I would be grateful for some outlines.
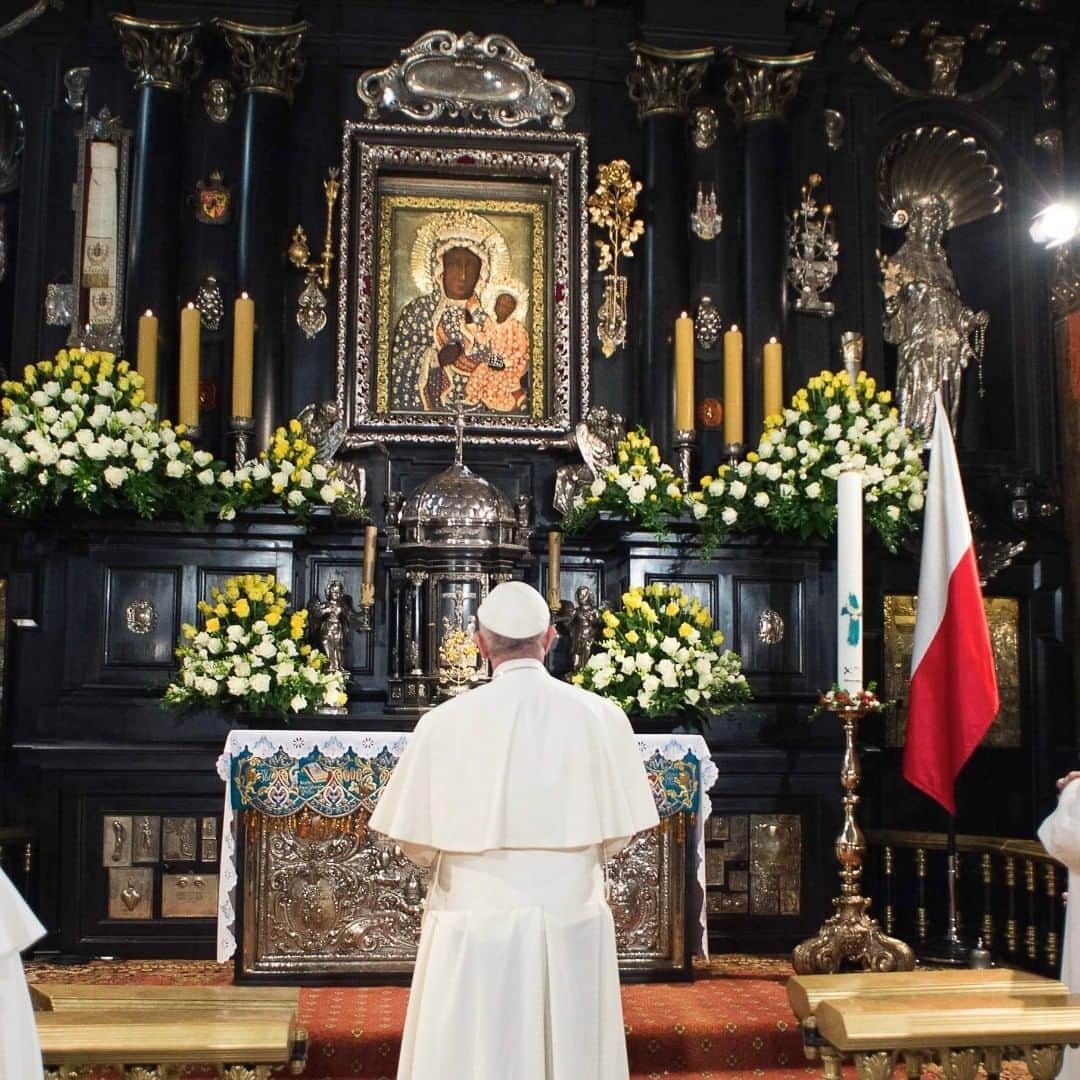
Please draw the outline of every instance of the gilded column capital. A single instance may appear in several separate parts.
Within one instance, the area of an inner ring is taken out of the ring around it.
[[[689,100],[700,88],[710,61],[717,55],[713,47],[691,50],[673,50],[634,41],[629,46],[635,57],[635,65],[627,77],[629,97],[637,105],[639,121],[655,115],[687,116],[689,112]]]
[[[797,92],[803,68],[815,58],[814,52],[782,56],[742,55],[735,57],[731,73],[725,81],[726,97],[738,120],[745,122],[784,119],[786,107]]]
[[[125,64],[136,76],[136,87],[148,86],[175,91],[185,91],[190,81],[202,67],[202,58],[195,41],[202,24],[198,21],[150,20],[124,14],[114,14],[111,20],[120,40],[122,54]]]
[[[303,36],[311,26],[307,21],[278,27],[245,24],[222,18],[214,18],[213,24],[222,34],[231,54],[233,72],[242,91],[246,93],[262,93],[280,96],[291,102],[295,86],[302,78],[305,68],[305,60],[300,52]]]

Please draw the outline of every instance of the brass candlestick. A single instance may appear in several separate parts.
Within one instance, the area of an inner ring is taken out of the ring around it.
[[[331,168],[323,185],[326,199],[326,221],[323,249],[318,261],[311,261],[311,252],[307,236],[301,224],[297,226],[287,252],[290,262],[299,269],[305,271],[305,285],[300,295],[296,321],[309,339],[315,337],[326,325],[326,296],[324,290],[330,289],[331,271],[334,254],[332,229],[334,208],[340,191],[339,169]]]
[[[239,470],[249,458],[249,446],[250,438],[254,431],[254,419],[249,417],[231,417],[230,430],[234,443],[234,469]]]
[[[676,458],[676,468],[684,486],[684,490],[688,492],[691,482],[692,455],[696,444],[696,430],[675,430],[673,440]]]
[[[866,971],[906,971],[915,969],[915,957],[912,948],[900,940],[885,935],[876,921],[867,914],[871,900],[858,892],[866,843],[855,814],[861,770],[855,741],[859,721],[865,713],[860,707],[838,706],[830,709],[840,717],[845,737],[845,750],[841,770],[841,782],[843,789],[844,822],[835,849],[840,867],[841,895],[833,901],[835,913],[827,919],[816,935],[800,943],[793,951],[792,964],[797,974],[825,974],[838,972],[845,961],[857,962]]]

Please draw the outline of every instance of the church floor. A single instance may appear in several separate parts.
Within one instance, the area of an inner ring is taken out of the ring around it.
[[[785,1000],[785,981],[793,973],[786,959],[725,955],[699,967],[696,982],[624,986],[622,992],[632,1080],[711,1078],[729,1080],[804,1080],[821,1073],[804,1060],[799,1032]],[[400,987],[303,988],[300,1001],[300,1022],[311,1038],[306,1078],[394,1078],[408,990]],[[31,961],[26,966],[30,981],[55,982],[215,985],[231,982],[232,966],[200,961],[139,961],[94,961],[76,968]]]

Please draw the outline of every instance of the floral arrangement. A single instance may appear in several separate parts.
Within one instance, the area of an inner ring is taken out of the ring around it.
[[[723,634],[713,628],[710,612],[697,601],[689,599],[678,585],[656,583],[624,592],[621,612],[604,611],[604,630],[584,668],[571,676],[573,682],[617,702],[628,714],[661,715],[679,713],[693,716],[702,727],[707,716],[722,713],[738,702],[749,699],[750,691],[738,655],[728,650],[722,651]]]
[[[22,379],[0,383],[0,503],[27,517],[71,499],[95,512],[131,505],[144,518],[172,509],[196,520],[215,505],[215,487],[221,466],[210,453],[197,450],[184,436],[185,429],[157,419],[156,406],[144,400],[143,379],[124,361],[109,353],[62,349],[54,359],[25,366]]]
[[[659,450],[642,428],[637,428],[617,443],[615,463],[593,481],[585,492],[575,497],[573,504],[563,523],[563,530],[569,534],[581,531],[600,511],[608,511],[637,522],[650,531],[663,533],[668,516],[682,514],[684,497],[682,481],[670,466],[661,462]]]
[[[225,470],[220,477],[220,484],[231,494],[218,515],[224,520],[232,520],[240,507],[278,503],[304,521],[315,506],[325,505],[341,516],[352,518],[365,517],[366,511],[338,476],[336,468],[316,461],[316,448],[304,437],[301,422],[293,418],[287,425],[276,429],[270,450],[261,452],[257,460],[247,462],[235,471]]]
[[[895,551],[905,534],[916,527],[916,514],[922,509],[926,479],[919,438],[901,423],[888,391],[877,391],[875,380],[861,371],[854,386],[845,373],[822,372],[796,393],[782,414],[768,417],[758,448],[735,467],[721,466],[714,476],[703,476],[694,498],[706,507],[702,517],[706,547],[716,546],[728,533],[764,526],[782,533],[827,537],[834,532],[836,515],[836,479],[842,471],[853,469],[864,473],[864,517],[890,551]]]
[[[73,501],[92,512],[131,508],[147,519],[172,511],[196,523],[212,512],[229,521],[239,509],[276,502],[303,520],[315,506],[328,506],[341,517],[362,518],[368,513],[338,475],[335,465],[315,461],[316,451],[296,419],[276,431],[271,449],[234,472],[185,437],[185,427],[158,419],[156,405],[145,401],[142,377],[125,361],[110,353],[72,349],[24,368],[22,379],[0,382],[0,504],[25,517]]]
[[[308,620],[307,609],[288,611],[288,590],[272,574],[235,576],[211,591],[211,600],[198,602],[203,618],[202,630],[188,623],[182,626],[182,642],[175,652],[181,662],[178,680],[166,687],[164,705],[186,710],[200,708],[223,708],[251,715],[286,719],[292,714],[309,713],[321,705],[339,707],[347,704],[343,673],[329,671],[327,656],[303,642]]]
[[[823,711],[831,711],[836,712],[847,709],[857,709],[864,713],[878,713],[891,706],[892,702],[883,700],[876,695],[876,682],[871,681],[865,688],[855,691],[842,690],[837,683],[828,691],[820,694],[818,703],[812,715],[816,716]]]

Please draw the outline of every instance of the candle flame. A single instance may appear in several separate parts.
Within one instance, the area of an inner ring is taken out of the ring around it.
[[[738,327],[736,324],[732,324],[730,332],[734,333],[738,332]]]
[[[241,295],[241,299],[245,300],[249,299],[249,295],[246,291],[242,291]]]
[[[194,302],[190,301],[189,301],[186,306],[189,309],[193,309],[195,306]]]
[[[680,317],[681,319],[685,319],[689,317],[687,312],[684,310],[683,312],[682,310]]]
[[[774,336],[769,338],[769,344],[777,344],[777,338]]]
[[[153,313],[151,309],[148,308],[145,313],[145,317],[153,317]]]

